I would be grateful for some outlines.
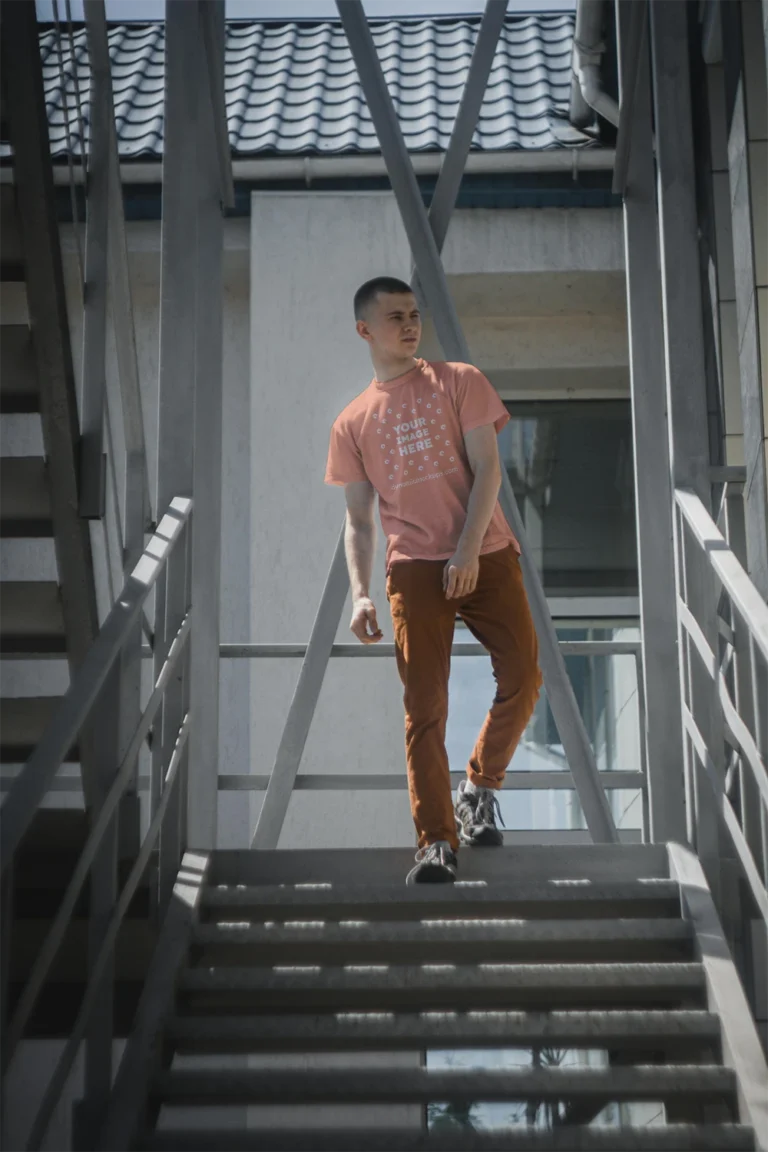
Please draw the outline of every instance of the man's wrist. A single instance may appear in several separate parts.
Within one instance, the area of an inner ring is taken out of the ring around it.
[[[460,538],[455,552],[468,559],[478,559],[482,543],[482,540],[477,540]]]

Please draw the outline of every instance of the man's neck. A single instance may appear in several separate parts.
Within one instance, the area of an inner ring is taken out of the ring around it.
[[[373,366],[376,380],[382,384],[395,379],[411,371],[417,365],[417,357],[412,356],[383,359],[372,355]]]

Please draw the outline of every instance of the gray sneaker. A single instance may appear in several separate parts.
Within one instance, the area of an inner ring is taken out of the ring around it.
[[[497,795],[493,789],[481,788],[474,792],[467,792],[465,788],[467,781],[463,780],[459,784],[455,805],[455,811],[458,835],[462,844],[473,846],[502,846],[504,837],[496,824],[496,816],[504,824]]]
[[[457,868],[457,859],[456,854],[447,842],[438,842],[418,850],[415,857],[417,864],[408,874],[406,878],[406,884],[411,885],[425,883],[455,883]]]

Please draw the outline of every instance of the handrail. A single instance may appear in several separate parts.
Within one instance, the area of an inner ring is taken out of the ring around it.
[[[220,646],[220,656],[225,659],[303,658],[306,654],[308,644],[248,644],[226,643]],[[636,655],[642,651],[641,641],[607,641],[558,641],[562,655]],[[345,644],[332,645],[330,656],[338,658],[390,658],[395,656],[395,645],[388,643],[379,643],[375,645]],[[484,656],[488,651],[479,642],[455,642],[451,649],[451,657]]]
[[[175,498],[132,572],[38,746],[12,785],[6,804],[0,810],[3,868],[12,864],[14,854],[62,760],[83,724],[87,722],[113,667],[133,641],[136,623],[150,592],[175,549],[183,549],[193,505],[189,498]],[[29,974],[3,1038],[2,1069],[4,1078],[11,1074],[26,1029],[64,939],[85,881],[105,864],[105,848],[111,837],[111,852],[116,850],[118,806],[135,779],[136,763],[142,744],[165,704],[167,690],[173,682],[184,679],[193,615],[188,603],[175,635],[165,637],[167,656],[146,705],[133,730],[93,818],[88,835],[58,909]],[[179,815],[179,799],[185,792],[186,749],[192,718],[187,709],[168,743],[168,759],[163,765],[163,787],[127,879],[105,909],[103,929],[92,943],[84,992],[72,1030],[48,1082],[25,1145],[26,1149],[40,1149],[83,1040],[99,1045],[103,1035],[91,1036],[106,980],[114,980],[114,955],[118,934],[159,837]],[[161,840],[160,857],[176,870],[180,859],[169,859],[176,841],[172,826],[169,838]],[[178,572],[188,589],[189,548],[182,557],[186,571]]]
[[[760,697],[768,682],[768,608],[696,493],[684,488],[675,490],[679,573],[678,618],[690,665],[693,654],[713,689],[701,711],[717,715],[723,738],[740,770],[738,813],[731,800],[729,784],[738,777],[727,769],[722,747],[712,748],[705,737],[709,716],[698,717],[690,670],[685,680],[683,719],[686,736],[686,772],[692,793],[693,765],[689,761],[688,741],[711,786],[717,811],[739,861],[759,912],[768,926],[768,730],[768,700]],[[705,588],[709,599],[703,607],[709,622],[709,638],[689,599],[689,568],[694,558],[706,565],[707,579],[693,582],[700,592]],[[738,698],[734,700],[729,680],[734,684]],[[695,546],[693,551],[686,546],[690,540]],[[712,650],[715,642],[721,651]]]
[[[176,497],[153,535],[106,619],[97,637],[57,709],[42,738],[14,783],[5,803],[0,810],[0,874],[8,866],[56,772],[87,718],[148,596],[192,511],[192,500]]]

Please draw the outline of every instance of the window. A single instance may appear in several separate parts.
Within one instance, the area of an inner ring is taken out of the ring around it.
[[[638,586],[635,528],[631,414],[629,401],[508,402],[506,406],[512,418],[499,437],[500,454],[518,500],[528,539],[548,596],[636,595]]]

